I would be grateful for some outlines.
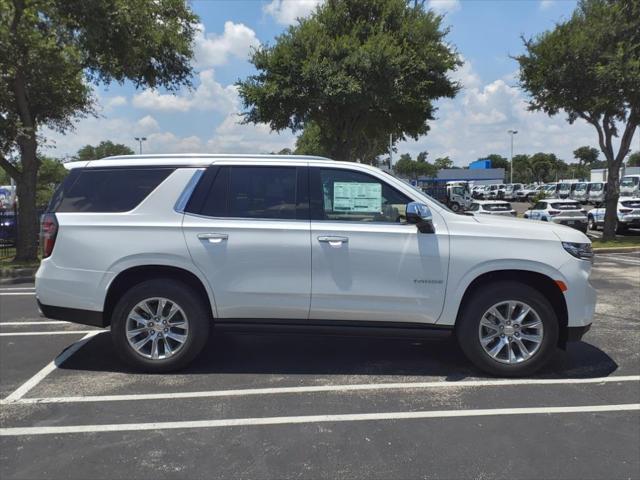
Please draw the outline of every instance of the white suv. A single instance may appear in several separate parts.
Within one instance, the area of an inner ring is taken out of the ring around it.
[[[454,331],[465,354],[480,368],[495,375],[515,376],[529,374],[541,367],[557,347],[579,338],[589,329],[595,306],[595,291],[588,282],[592,255],[590,241],[580,232],[563,226],[496,217],[459,215],[391,175],[366,165],[295,156],[168,155],[164,156],[129,156],[68,164],[72,171],[57,191],[42,221],[43,260],[36,276],[37,300],[46,317],[111,328],[115,349],[128,363],[147,371],[169,371],[185,366],[203,349],[211,328],[329,329],[339,332],[350,331],[418,335],[432,328]]]

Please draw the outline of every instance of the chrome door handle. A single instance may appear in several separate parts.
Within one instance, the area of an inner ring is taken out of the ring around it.
[[[223,241],[228,239],[228,234],[216,233],[201,233],[197,235],[199,239],[204,240],[208,240],[209,243],[220,243]]]
[[[318,239],[319,242],[329,243],[331,246],[335,247],[348,243],[348,237],[336,236],[319,236]]]

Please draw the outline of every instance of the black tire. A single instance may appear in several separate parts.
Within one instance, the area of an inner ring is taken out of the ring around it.
[[[597,223],[596,222],[593,216],[589,216],[588,219],[588,229],[593,231],[597,231],[598,229]]]
[[[460,205],[456,202],[453,202],[450,206],[451,210],[456,213],[458,213],[461,209]]]
[[[137,370],[154,373],[167,372],[178,370],[186,366],[200,353],[207,341],[209,333],[211,321],[209,310],[200,296],[184,283],[166,278],[145,281],[136,285],[125,293],[115,306],[111,320],[111,335],[114,347],[121,359]],[[174,302],[182,308],[188,320],[188,337],[178,352],[169,358],[152,360],[137,353],[129,344],[126,337],[126,321],[130,311],[140,302],[151,297],[164,297]]]
[[[476,366],[485,372],[495,376],[508,377],[516,377],[530,375],[545,365],[555,352],[559,335],[559,325],[557,316],[549,301],[537,290],[527,285],[516,282],[494,282],[476,290],[470,299],[466,301],[456,326],[456,333],[459,344],[468,359]],[[480,322],[484,314],[494,305],[507,300],[520,301],[532,307],[538,314],[543,326],[543,338],[538,350],[528,359],[519,363],[508,364],[499,362],[485,352],[480,342],[479,333]]]

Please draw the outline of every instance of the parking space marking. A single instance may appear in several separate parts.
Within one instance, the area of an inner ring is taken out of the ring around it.
[[[0,296],[34,296],[37,294],[34,292],[0,292]]]
[[[12,326],[35,325],[39,325],[62,324],[67,324],[72,322],[63,321],[59,320],[52,321],[27,321],[19,322],[21,321],[5,322],[0,322],[0,327],[5,326]]]
[[[35,287],[2,287],[4,288],[0,288],[0,292],[11,291],[27,290],[31,290],[34,291],[35,289]]]
[[[70,346],[60,354],[53,360],[8,396],[0,402],[3,403],[11,403],[17,401],[32,389],[47,376],[62,364],[76,352],[95,335],[101,332],[99,331],[90,331],[81,339]]]
[[[369,390],[397,390],[443,388],[500,387],[506,386],[529,385],[556,385],[610,383],[629,382],[640,381],[640,375],[631,375],[629,376],[618,376],[591,378],[557,379],[522,379],[504,380],[450,381],[364,384],[307,386],[299,387],[277,387],[210,391],[140,394],[132,394],[89,396],[22,398],[12,402],[5,399],[5,403],[36,404],[41,403],[66,403],[151,400],[242,396],[334,392],[345,392]]]
[[[79,330],[73,331],[53,331],[23,332],[6,332],[0,333],[0,337],[21,336],[31,336],[54,335],[60,335],[79,334],[94,333],[94,332],[98,333],[103,330],[96,331],[94,330]]]
[[[337,414],[279,417],[245,418],[191,421],[163,422],[116,424],[30,427],[0,428],[0,436],[48,435],[55,434],[89,433],[179,429],[191,429],[225,427],[297,424],[336,422],[369,421],[417,419],[516,415],[617,412],[632,411],[640,411],[640,404],[614,404],[608,405],[515,408],[491,409],[448,410],[397,412],[371,413],[361,414]]]

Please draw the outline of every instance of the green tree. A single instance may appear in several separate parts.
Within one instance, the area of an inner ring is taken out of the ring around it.
[[[530,157],[529,161],[533,179],[537,182],[549,182],[556,179],[558,161],[557,157],[553,154],[538,152]]]
[[[630,167],[636,167],[640,166],[640,151],[637,152],[633,153],[632,153],[629,157],[627,161],[627,166]]]
[[[427,151],[421,151],[417,156],[417,162],[422,163],[427,161],[428,153]]]
[[[123,144],[114,144],[113,142],[106,140],[108,141],[102,141],[96,146],[87,145],[78,150],[77,154],[74,157],[75,160],[93,160],[118,155],[129,155],[134,154],[134,151],[129,147]]]
[[[72,128],[74,120],[94,113],[93,84],[130,81],[137,87],[164,87],[172,89],[190,82],[191,72],[192,43],[197,19],[184,0],[0,0],[0,127],[0,165],[16,180],[20,217],[16,261],[31,261],[36,259],[37,220],[36,216],[37,180],[41,163],[38,159],[38,148],[42,128],[49,128],[63,133]],[[20,163],[12,163],[7,158],[9,153],[18,151]]]
[[[337,160],[358,160],[370,162],[388,149],[389,134],[395,142],[409,138],[416,139],[429,131],[428,122],[434,118],[434,100],[444,97],[454,97],[459,87],[448,76],[460,63],[458,55],[445,40],[447,30],[442,27],[442,18],[431,11],[413,7],[402,0],[328,0],[309,17],[302,19],[277,38],[275,45],[263,45],[253,55],[251,60],[258,72],[237,84],[245,107],[244,118],[245,123],[268,123],[273,130],[279,131],[287,129],[297,132],[312,124],[314,144]],[[303,146],[311,144],[305,139]]]
[[[440,170],[441,169],[449,169],[454,167],[453,161],[447,156],[446,157],[442,157],[438,158],[434,161],[434,165],[436,169]]]
[[[38,210],[47,206],[56,187],[64,179],[68,172],[62,163],[57,159],[39,156],[40,166],[38,173],[36,193],[36,203]]]
[[[640,3],[636,0],[581,0],[570,19],[557,25],[554,29],[524,42],[526,53],[516,58],[520,67],[520,86],[531,95],[529,109],[543,111],[550,115],[567,112],[569,124],[580,118],[594,127],[597,132],[600,149],[606,158],[608,171],[605,219],[603,237],[606,241],[615,237],[616,210],[619,194],[619,170],[630,146],[634,132],[640,121]],[[619,146],[616,152],[613,139],[619,136]]]
[[[530,158],[527,154],[519,154],[513,156],[513,178],[515,183],[530,183],[534,181],[533,171],[531,167]]]
[[[598,161],[599,154],[599,150],[595,148],[587,146],[582,146],[577,149],[573,151],[574,158],[579,161],[579,164],[584,165],[590,166]]]

